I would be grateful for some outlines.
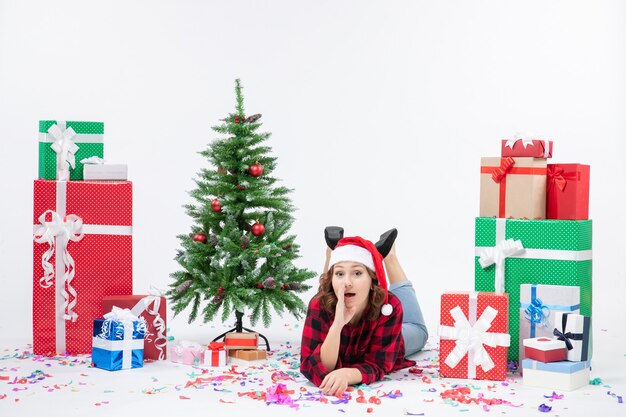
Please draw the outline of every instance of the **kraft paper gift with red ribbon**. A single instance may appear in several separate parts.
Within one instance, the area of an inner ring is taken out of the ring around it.
[[[149,295],[120,295],[104,297],[102,301],[102,308],[103,313],[110,311],[115,306],[121,308],[127,308],[135,315],[145,320],[146,324],[146,328],[144,354],[144,359],[149,360],[162,360],[166,359],[167,351],[166,347],[167,343],[166,328],[167,328],[166,305],[166,299],[159,291],[153,290]]]
[[[132,293],[132,183],[127,181],[119,182],[66,181],[34,180],[33,315],[33,351],[37,354],[80,354],[92,352],[92,328],[94,320],[102,316],[102,299],[109,295],[126,295]]]
[[[257,349],[230,349],[228,352],[229,356],[235,358],[248,361],[259,360],[267,358],[267,354],[265,350]]]
[[[226,349],[258,349],[258,333],[252,332],[231,332],[226,334],[224,339],[225,343]]]
[[[191,341],[183,340],[168,342],[168,356],[170,361],[183,364],[200,366],[204,363],[205,348],[198,343]]]
[[[507,140],[502,140],[501,157],[524,157],[547,158],[552,158],[553,141],[531,138],[514,137],[513,139]]]
[[[481,161],[480,204],[480,217],[541,219],[545,218],[546,204],[546,183],[547,163],[546,159],[525,157],[505,157],[501,158],[493,157],[482,157]]]
[[[505,380],[507,371],[507,352],[511,337],[508,333],[508,298],[507,294],[476,292],[448,292],[441,295],[441,309],[439,333],[440,339],[440,375],[444,377],[489,380]]]
[[[225,366],[227,363],[227,357],[224,342],[210,342],[204,356],[204,365],[207,366],[217,367],[218,366]]]
[[[547,186],[546,209],[546,218],[550,219],[569,220],[588,220],[590,176],[590,165],[571,163],[573,164],[547,164]]]

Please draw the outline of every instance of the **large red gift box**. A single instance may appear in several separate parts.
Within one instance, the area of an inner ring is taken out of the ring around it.
[[[33,353],[49,355],[60,353],[80,354],[91,352],[94,320],[102,317],[102,299],[107,295],[132,294],[132,183],[127,181],[68,181],[34,180],[33,315]]]
[[[511,140],[502,140],[501,155],[503,157],[524,157],[547,158],[552,158],[553,141],[535,139],[515,138]]]
[[[448,292],[441,295],[440,330],[440,375],[444,377],[489,380],[505,380],[507,371],[507,356],[510,339],[508,332],[508,295],[504,293],[466,292]]]
[[[550,219],[569,220],[588,220],[589,195],[590,173],[590,165],[571,163],[573,164],[548,164],[547,179],[546,218]]]
[[[167,342],[166,333],[167,324],[166,315],[166,301],[165,297],[158,295],[121,295],[104,297],[102,301],[102,315],[111,312],[114,306],[121,308],[128,308],[136,316],[145,319],[147,332],[146,330],[144,349],[144,360],[148,359],[153,360],[162,360],[166,359],[166,346]]]

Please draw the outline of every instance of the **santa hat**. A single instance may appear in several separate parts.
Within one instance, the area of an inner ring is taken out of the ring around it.
[[[329,268],[340,262],[346,261],[357,262],[362,264],[375,272],[379,285],[385,292],[385,302],[381,309],[381,314],[388,316],[392,313],[392,308],[388,301],[388,289],[385,271],[383,265],[383,258],[375,246],[371,241],[356,236],[354,237],[346,237],[339,240],[330,256]]]

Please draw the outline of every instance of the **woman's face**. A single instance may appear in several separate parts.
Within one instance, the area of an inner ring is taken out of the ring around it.
[[[350,307],[355,306],[357,314],[362,313],[368,305],[370,292],[372,285],[372,279],[365,266],[361,263],[344,261],[334,265],[333,271],[332,286],[336,296],[338,293],[338,289],[342,287],[345,288],[344,296],[344,300],[346,307]]]

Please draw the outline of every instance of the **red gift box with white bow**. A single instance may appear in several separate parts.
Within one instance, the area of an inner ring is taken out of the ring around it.
[[[510,338],[508,331],[508,295],[504,294],[480,292],[448,292],[441,295],[441,308],[439,334],[440,338],[440,375],[444,377],[489,380],[505,380],[507,371],[507,357]]]
[[[524,157],[547,158],[551,158],[552,154],[553,142],[548,140],[515,137],[515,138],[508,140],[502,140],[501,156],[506,157]]]
[[[132,183],[127,181],[114,182],[34,180],[33,309],[33,351],[37,354],[91,353],[94,320],[102,317],[102,298],[109,295],[128,295],[132,293]]]

